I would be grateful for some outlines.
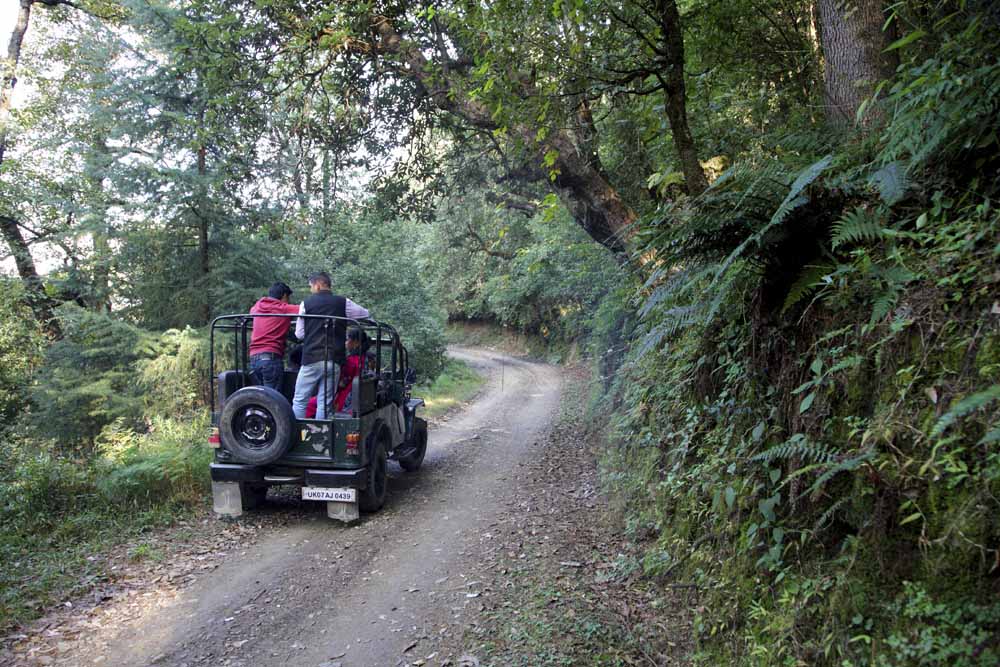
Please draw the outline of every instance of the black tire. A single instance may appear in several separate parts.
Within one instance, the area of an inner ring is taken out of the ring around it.
[[[419,469],[425,456],[426,452],[428,438],[427,423],[423,418],[415,418],[414,429],[409,446],[415,446],[416,450],[398,461],[401,467],[408,472],[414,472]]]
[[[388,478],[388,471],[387,454],[384,439],[378,434],[371,434],[369,438],[370,453],[368,466],[366,470],[366,488],[359,493],[359,509],[366,512],[377,512],[383,505],[387,494]]]
[[[295,425],[295,420],[290,403],[284,396],[272,388],[260,386],[251,386],[239,390],[227,398],[219,422],[221,445],[231,453],[238,462],[256,465],[264,465],[279,460],[290,448]]]

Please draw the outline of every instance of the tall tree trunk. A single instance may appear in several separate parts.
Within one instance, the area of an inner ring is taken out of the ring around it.
[[[53,313],[54,301],[45,293],[43,281],[37,272],[29,247],[22,235],[17,221],[11,217],[0,214],[0,233],[10,248],[15,261],[19,276],[24,287],[26,300],[35,317],[42,325],[49,336],[54,339],[61,338],[62,334],[60,325]]]
[[[825,104],[827,117],[833,125],[846,126],[853,124],[863,102],[873,96],[877,83],[893,74],[898,63],[896,52],[885,53],[890,35],[883,29],[885,14],[882,0],[817,0],[820,38],[824,57]],[[868,104],[860,121],[865,126],[884,120],[884,113],[878,104]]]
[[[322,212],[322,216],[324,224],[328,224],[331,205],[331,180],[330,151],[329,147],[322,148],[321,171],[321,181],[322,195],[321,200]]]
[[[708,183],[700,163],[694,139],[689,127],[686,109],[686,87],[684,77],[684,66],[685,60],[682,28],[678,8],[675,0],[656,0],[656,9],[659,17],[663,43],[665,47],[665,72],[657,75],[665,93],[665,108],[674,143],[685,178],[687,192],[694,197],[707,190]]]
[[[6,58],[2,64],[2,78],[0,92],[0,166],[4,162],[7,141],[8,123],[12,101],[13,91],[16,84],[16,72],[19,61],[23,39],[28,27],[33,0],[21,0],[16,23],[9,40]]]
[[[207,324],[211,320],[210,281],[209,277],[210,271],[209,240],[209,216],[206,211],[206,185],[205,180],[207,176],[206,156],[207,150],[205,145],[200,145],[197,156],[197,169],[200,181],[199,188],[199,196],[197,216],[198,222],[198,242],[201,294],[204,300],[201,305],[201,313],[203,322]]]
[[[14,88],[17,80],[16,72],[19,62],[23,39],[28,27],[33,0],[21,0],[16,23],[9,40],[6,58],[0,66],[2,73],[2,79],[0,79],[0,166],[3,163],[6,149],[8,126]]]
[[[52,312],[54,303],[46,294],[28,245],[21,232],[16,218],[11,216],[12,212],[0,212],[0,231],[12,255],[30,307],[49,335],[55,338],[61,337],[61,329]],[[25,33],[28,28],[33,0],[21,0],[16,23],[9,40],[6,57],[2,64],[2,78],[0,82],[0,168],[4,161],[8,139],[8,125],[14,89],[17,81],[16,74]]]
[[[89,210],[83,221],[85,228],[89,230],[93,242],[92,297],[89,304],[96,312],[107,313],[111,311],[110,288],[110,275],[111,253],[109,238],[108,208],[104,191],[104,182],[110,158],[105,136],[99,134],[93,142],[92,151],[87,157],[85,171],[88,188]]]

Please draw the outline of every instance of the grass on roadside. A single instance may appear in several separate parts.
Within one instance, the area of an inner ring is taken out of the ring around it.
[[[10,479],[0,486],[0,631],[33,620],[62,600],[84,593],[110,578],[115,548],[156,529],[170,525],[206,503],[208,495],[207,467],[212,453],[204,443],[207,415],[197,414],[175,419],[155,419],[148,433],[138,433],[116,424],[104,430],[97,458],[86,460],[44,451],[38,442],[36,452],[22,451],[20,460],[9,470]],[[155,560],[159,554],[156,544],[136,546],[128,555],[131,560]],[[27,440],[21,450],[30,449]]]
[[[413,389],[413,396],[425,399],[426,407],[423,416],[427,418],[435,418],[471,399],[477,394],[485,379],[465,363],[454,359],[448,359],[442,373],[432,382],[428,384],[418,384]]]
[[[572,363],[579,358],[579,351],[574,344],[555,338],[546,338],[540,335],[528,335],[511,328],[491,323],[463,322],[451,322],[446,326],[445,335],[449,343],[461,345],[492,348],[516,356],[525,356],[557,364],[562,363]]]

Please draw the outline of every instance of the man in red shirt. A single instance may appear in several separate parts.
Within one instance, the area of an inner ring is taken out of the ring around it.
[[[280,392],[282,387],[284,367],[283,363],[287,334],[294,318],[288,317],[267,317],[262,315],[291,315],[299,313],[299,306],[288,303],[292,291],[289,286],[282,282],[275,282],[270,288],[267,296],[258,300],[251,309],[250,313],[259,316],[254,318],[249,353],[250,371],[257,384],[270,387]]]

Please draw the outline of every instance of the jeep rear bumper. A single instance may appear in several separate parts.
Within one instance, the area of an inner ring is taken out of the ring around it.
[[[365,489],[367,484],[366,468],[344,470],[340,469],[303,469],[302,475],[305,486]],[[210,463],[211,480],[215,482],[236,482],[265,483],[266,467],[238,464]]]

